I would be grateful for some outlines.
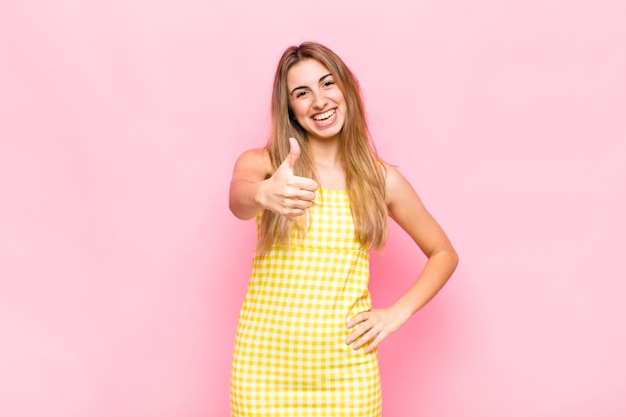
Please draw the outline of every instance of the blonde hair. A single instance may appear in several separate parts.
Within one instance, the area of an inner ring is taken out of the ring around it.
[[[346,177],[346,187],[350,199],[357,239],[367,248],[381,248],[384,244],[388,233],[387,210],[384,191],[385,175],[383,166],[379,160],[368,130],[358,81],[342,60],[332,51],[323,45],[312,42],[306,42],[300,45],[287,48],[280,59],[275,75],[271,107],[271,133],[266,147],[274,170],[282,163],[289,153],[289,138],[294,137],[300,145],[301,154],[294,168],[294,174],[317,180],[313,159],[308,145],[306,132],[295,119],[289,104],[289,96],[287,84],[287,75],[290,68],[295,64],[305,59],[314,59],[326,67],[333,76],[342,92],[347,105],[347,113],[344,125],[340,133],[339,150]],[[257,252],[264,252],[274,244],[279,244],[288,241],[294,223],[291,219],[266,210],[262,214]],[[295,222],[298,226],[302,222]]]

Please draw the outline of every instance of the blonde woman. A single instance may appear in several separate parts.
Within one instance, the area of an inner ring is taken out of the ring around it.
[[[437,294],[457,266],[457,254],[442,229],[425,208],[413,188],[396,169],[379,158],[369,136],[358,81],[337,54],[323,45],[308,42],[287,49],[281,57],[275,76],[272,103],[272,131],[266,148],[245,151],[236,162],[230,188],[230,210],[240,219],[258,219],[258,241],[248,288],[240,314],[234,352],[231,382],[231,417],[298,417],[309,416],[374,417],[382,415],[382,403],[376,348]],[[428,258],[414,284],[391,305],[385,308],[373,309],[369,292],[369,250],[382,248],[388,234],[388,217],[394,219],[411,237]]]

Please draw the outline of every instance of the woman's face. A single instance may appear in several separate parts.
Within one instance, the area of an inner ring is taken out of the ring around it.
[[[346,119],[347,107],[344,97],[334,77],[326,67],[315,59],[305,59],[292,66],[287,73],[287,84],[291,109],[296,119],[306,132],[309,139],[318,139],[322,140],[337,139]]]

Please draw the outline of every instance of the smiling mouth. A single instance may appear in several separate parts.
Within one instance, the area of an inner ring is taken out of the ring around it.
[[[328,120],[336,114],[336,109],[332,109],[327,111],[326,112],[317,114],[312,117],[315,121],[319,122],[323,122]]]

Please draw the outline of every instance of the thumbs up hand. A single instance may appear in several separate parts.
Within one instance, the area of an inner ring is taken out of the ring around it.
[[[296,176],[293,169],[300,155],[300,150],[298,142],[294,138],[290,138],[290,153],[278,168],[274,174],[265,182],[261,192],[262,198],[262,204],[264,208],[283,216],[292,217],[300,216],[312,205],[318,185],[315,181],[309,178]]]

